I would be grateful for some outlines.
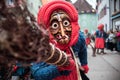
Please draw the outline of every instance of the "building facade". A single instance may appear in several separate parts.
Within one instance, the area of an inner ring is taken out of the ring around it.
[[[97,19],[96,10],[92,8],[92,6],[85,0],[77,0],[74,4],[74,5],[78,11],[79,15],[79,22],[78,20],[80,27],[80,28],[83,32],[85,28],[86,29],[87,28],[88,29],[90,33],[94,33],[96,31],[97,27],[96,28],[97,24]]]
[[[104,24],[105,28],[104,26],[104,29],[106,32],[110,30],[110,25],[111,27],[110,22],[110,6],[109,8],[110,4],[109,6],[109,0],[97,0],[97,9],[98,21],[97,25],[102,24]]]
[[[120,0],[110,0],[110,4],[111,6],[110,7],[110,11],[111,15],[110,19],[111,23],[110,21],[111,29],[115,30],[116,29],[120,29]]]
[[[98,20],[98,24],[100,24],[100,23],[104,24],[105,28],[104,26],[105,31],[113,30],[113,31],[117,28],[119,28],[120,30],[120,0],[97,0],[97,8]]]

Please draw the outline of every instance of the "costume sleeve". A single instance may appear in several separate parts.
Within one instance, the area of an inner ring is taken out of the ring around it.
[[[99,37],[99,33],[98,29],[95,33],[95,36],[98,37]]]
[[[77,54],[79,58],[80,62],[82,66],[85,65],[87,65],[87,50],[84,36],[83,33],[82,35],[80,31],[78,42],[72,47],[75,54]]]
[[[105,31],[104,34],[103,38],[106,40],[108,36],[108,35]]]
[[[60,72],[59,74],[57,67],[55,65],[51,65],[44,63],[46,62],[40,62],[42,63],[33,64],[31,67],[31,71],[32,75],[35,80],[51,80],[56,77],[61,75],[60,74]]]

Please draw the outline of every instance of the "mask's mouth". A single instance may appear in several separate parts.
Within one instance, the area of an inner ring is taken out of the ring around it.
[[[70,38],[68,35],[63,36],[60,34],[56,34],[55,37],[56,41],[61,44],[67,44],[69,42]]]

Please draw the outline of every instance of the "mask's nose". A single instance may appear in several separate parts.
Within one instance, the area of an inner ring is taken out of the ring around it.
[[[59,13],[58,15],[57,13],[57,17],[60,25],[60,32],[62,36],[66,36],[65,35],[64,29],[62,24],[62,20]]]
[[[64,28],[62,24],[62,22],[60,22],[60,31],[62,36],[65,36],[65,33]]]

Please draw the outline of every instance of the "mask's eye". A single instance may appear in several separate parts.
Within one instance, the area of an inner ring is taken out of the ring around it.
[[[63,26],[69,26],[70,25],[70,21],[68,20],[64,20],[63,22]]]
[[[51,26],[51,28],[56,29],[59,27],[59,26],[57,22],[53,22]]]

